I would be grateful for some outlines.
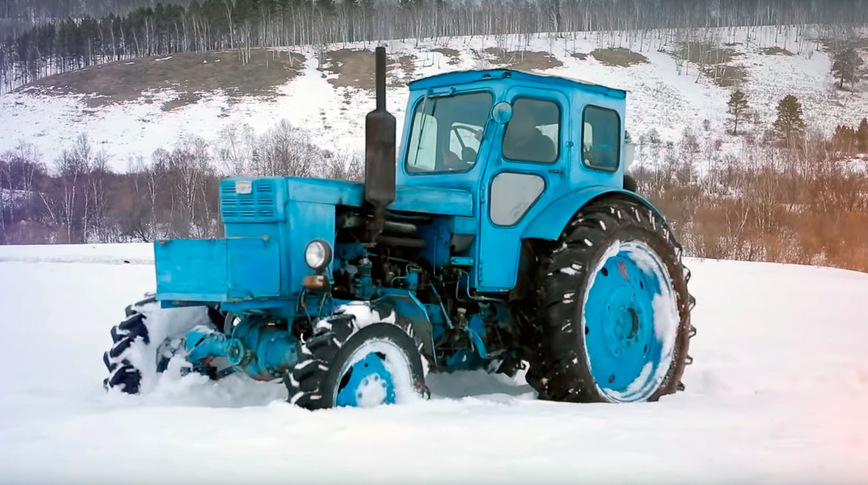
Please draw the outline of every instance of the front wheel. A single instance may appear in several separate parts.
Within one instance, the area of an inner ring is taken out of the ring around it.
[[[689,319],[694,300],[687,291],[689,272],[682,266],[681,249],[666,223],[648,208],[629,201],[608,200],[591,204],[580,212],[566,229],[554,250],[543,259],[539,295],[542,317],[541,360],[531,374],[539,377],[532,382],[544,399],[578,402],[624,402],[653,401],[682,388],[680,381],[686,364],[692,361],[687,353],[690,337],[695,333]]]
[[[371,324],[359,329],[352,315],[339,315],[318,323],[317,335],[299,344],[299,361],[284,377],[290,403],[312,410],[346,406],[355,407],[368,407],[406,402],[427,392],[424,382],[424,371],[417,343],[406,331],[397,325],[384,322]]]
[[[115,389],[127,394],[138,394],[146,388],[154,387],[158,375],[166,371],[170,360],[183,348],[183,336],[190,330],[198,326],[213,330],[215,315],[220,316],[219,312],[207,306],[163,309],[152,294],[144,299],[127,307],[125,320],[113,327],[110,332],[113,343],[111,348],[103,354],[103,361],[110,375],[103,380],[103,385],[106,390]]]

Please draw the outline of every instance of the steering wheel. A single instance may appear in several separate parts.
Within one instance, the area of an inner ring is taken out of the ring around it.
[[[443,154],[443,164],[446,169],[452,171],[462,171],[466,170],[469,166],[469,164],[461,159],[460,157],[446,147]]]
[[[460,133],[461,129],[465,131],[469,134],[469,136],[478,140],[481,138],[481,130],[472,128],[467,126],[458,125],[454,125],[451,130],[455,135],[463,150],[467,148],[467,144],[465,143],[463,138]]]
[[[459,132],[462,129],[467,129],[467,128],[460,126],[457,125],[452,127],[450,131],[455,134],[455,136],[461,146],[462,152],[465,147],[466,149],[466,145],[464,142],[462,137]]]

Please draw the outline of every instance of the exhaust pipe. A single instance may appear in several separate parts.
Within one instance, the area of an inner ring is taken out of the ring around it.
[[[372,241],[383,231],[386,207],[394,201],[396,196],[396,118],[386,110],[386,53],[384,47],[377,47],[375,51],[376,61],[375,65],[376,85],[376,109],[367,114],[366,119],[365,200],[374,208],[374,218],[369,227],[369,237]]]

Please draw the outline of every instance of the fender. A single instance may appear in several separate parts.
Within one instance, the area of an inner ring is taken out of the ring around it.
[[[591,186],[570,192],[551,203],[544,209],[531,221],[522,234],[522,239],[531,239],[554,240],[559,238],[570,219],[582,208],[590,202],[603,196],[613,195],[635,201],[645,206],[654,212],[661,219],[665,219],[658,209],[651,204],[648,200],[637,194],[626,190],[603,186]]]

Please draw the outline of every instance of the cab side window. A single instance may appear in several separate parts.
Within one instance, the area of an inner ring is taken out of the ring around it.
[[[619,116],[616,111],[594,106],[587,106],[584,111],[583,118],[583,147],[582,151],[583,161],[587,166],[601,170],[614,171],[618,170],[620,155],[620,133],[621,129]]]
[[[551,163],[556,161],[558,157],[558,152],[560,128],[560,108],[557,103],[547,100],[527,98],[517,98],[513,104],[513,116],[506,126],[503,138],[502,151],[504,157],[511,160],[528,162]]]

